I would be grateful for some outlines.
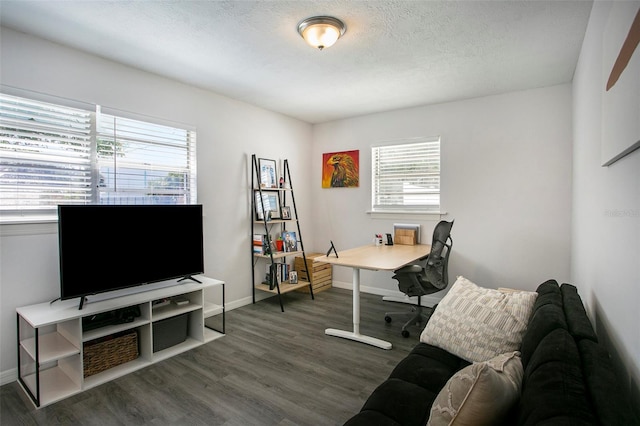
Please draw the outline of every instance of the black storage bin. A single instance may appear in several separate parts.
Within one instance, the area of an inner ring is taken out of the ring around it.
[[[183,342],[185,341],[188,333],[188,314],[186,313],[177,316],[158,321],[153,323],[153,352],[157,352]]]

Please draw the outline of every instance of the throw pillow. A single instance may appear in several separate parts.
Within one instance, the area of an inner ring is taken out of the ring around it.
[[[439,347],[470,362],[480,362],[488,360],[500,354],[518,350],[525,332],[537,296],[536,292],[520,291],[506,292],[480,287],[464,277],[460,276],[438,305],[422,333],[419,341]]]
[[[452,376],[437,396],[432,406],[427,426],[477,426],[502,424],[511,409],[518,401],[522,384],[523,368],[518,351],[502,354],[486,362],[474,363],[464,368]]]

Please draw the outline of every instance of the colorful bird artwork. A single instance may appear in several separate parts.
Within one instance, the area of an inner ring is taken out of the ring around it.
[[[348,151],[323,154],[323,165],[322,188],[352,187],[359,187],[359,150]]]

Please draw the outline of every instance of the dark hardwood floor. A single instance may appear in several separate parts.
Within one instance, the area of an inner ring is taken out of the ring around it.
[[[419,340],[419,332],[415,330],[407,340],[400,335],[401,321],[385,324],[384,312],[410,307],[382,301],[382,296],[361,294],[361,332],[393,343],[393,350],[384,350],[353,341],[324,335],[325,327],[352,330],[351,291],[334,288],[317,294],[313,302],[307,293],[291,293],[284,295],[285,313],[281,312],[276,297],[227,312],[225,337],[41,409],[35,409],[16,381],[0,388],[0,422],[3,426],[20,425],[340,425],[359,410],[368,396],[389,374],[394,367]]]

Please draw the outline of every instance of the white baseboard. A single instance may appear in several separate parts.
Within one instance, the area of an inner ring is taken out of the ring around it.
[[[17,367],[12,369],[0,372],[0,386],[13,382],[17,380]]]

